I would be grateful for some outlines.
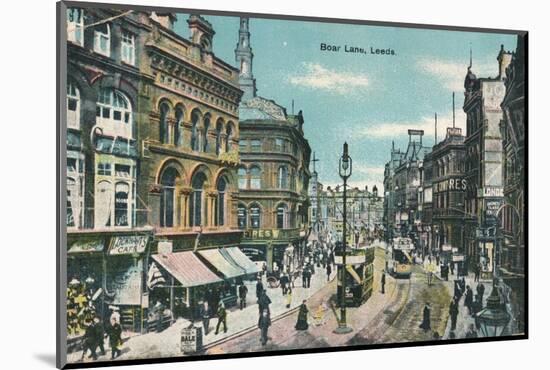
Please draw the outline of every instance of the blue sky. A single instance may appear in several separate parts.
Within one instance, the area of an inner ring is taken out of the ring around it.
[[[355,169],[349,183],[355,186],[376,185],[382,190],[384,164],[388,161],[392,141],[404,151],[408,141],[407,128],[425,129],[424,142],[430,146],[434,144],[434,112],[438,114],[438,139],[442,140],[446,127],[452,125],[452,92],[456,92],[456,125],[465,128],[465,116],[461,108],[464,100],[463,83],[469,61],[470,45],[473,51],[473,72],[479,77],[495,77],[498,73],[497,56],[502,43],[506,50],[516,50],[516,35],[414,29],[250,18],[251,44],[254,53],[253,70],[257,83],[258,95],[274,100],[291,112],[291,101],[295,100],[295,113],[303,110],[305,135],[320,161],[316,165],[320,181],[327,186],[341,183],[337,170],[338,162],[344,140],[348,142]],[[213,43],[215,55],[235,66],[234,50],[237,42],[239,19],[235,17],[205,16],[212,24],[216,32]],[[395,56],[344,53],[344,45],[395,50]],[[175,29],[182,36],[189,37],[185,14],[179,14]],[[320,43],[340,45],[340,52],[320,51]]]

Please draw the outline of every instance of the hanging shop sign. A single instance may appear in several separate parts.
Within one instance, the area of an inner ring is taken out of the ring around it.
[[[119,255],[136,254],[140,254],[144,252],[146,248],[147,244],[148,236],[138,235],[130,235],[126,236],[115,236],[111,238],[111,242],[109,250],[109,255]]]
[[[98,238],[95,239],[78,240],[72,243],[69,247],[68,252],[69,254],[78,253],[84,253],[99,252],[103,251],[104,247],[104,242],[103,238]]]

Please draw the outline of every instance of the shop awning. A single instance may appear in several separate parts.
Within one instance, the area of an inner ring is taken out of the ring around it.
[[[210,249],[197,252],[204,258],[221,273],[223,274],[225,278],[234,278],[240,276],[246,275],[246,271],[235,263],[227,258],[221,253],[219,249],[215,248],[216,249]]]
[[[68,245],[68,254],[79,253],[83,253],[102,252],[104,248],[104,238],[95,238],[89,239],[77,240]]]
[[[227,248],[221,249],[221,253],[227,258],[227,257],[233,260],[240,267],[245,270],[246,274],[255,274],[259,272],[260,268],[252,261],[237,247],[231,247]]]
[[[191,287],[221,282],[222,280],[204,264],[200,260],[192,251],[186,251],[173,253],[152,255],[152,258],[185,287]]]

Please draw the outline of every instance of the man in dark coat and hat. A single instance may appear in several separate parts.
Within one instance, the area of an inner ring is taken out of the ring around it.
[[[260,316],[264,310],[267,310],[268,314],[270,314],[270,310],[269,305],[272,303],[271,300],[267,294],[265,289],[264,289],[261,294],[258,300],[258,305]]]
[[[116,357],[120,356],[121,352],[119,348],[122,343],[121,336],[122,332],[122,328],[120,324],[115,320],[111,320],[111,324],[108,329],[109,342],[111,349],[111,355],[112,353],[111,359],[115,359]]]
[[[385,290],[386,276],[384,270],[382,270],[381,281],[381,293],[384,294],[385,294]]]
[[[88,358],[92,358],[97,361],[96,346],[97,348],[96,331],[95,326],[93,321],[87,318],[85,322],[86,327],[84,336],[83,341],[83,350],[81,359],[83,359],[89,349],[90,353]]]
[[[297,322],[295,326],[296,331],[297,330],[307,330],[309,325],[307,320],[309,311],[306,304],[306,300],[303,300],[302,304],[300,305]]]
[[[466,288],[466,292],[465,296],[464,305],[468,308],[468,312],[471,316],[472,312],[473,298],[473,293],[469,285]]]
[[[426,301],[426,303],[423,310],[423,320],[419,327],[423,329],[426,332],[430,330],[431,330],[431,321],[430,317],[431,311],[430,303]]]
[[[262,293],[264,290],[263,284],[261,278],[259,277],[256,284],[256,295],[258,300],[260,298]]]
[[[268,329],[271,324],[270,316],[268,310],[262,310],[258,324],[258,326],[261,331],[261,339],[260,339],[262,346],[266,345],[268,338]]]
[[[485,287],[483,283],[479,283],[476,288],[477,294],[479,295],[481,304],[483,303],[483,298],[485,290]]]
[[[101,356],[105,354],[104,343],[104,335],[105,337],[104,327],[99,317],[97,315],[94,319],[94,325],[96,340],[96,349],[99,348],[101,352]]]
[[[449,309],[449,313],[451,318],[451,331],[452,331],[456,330],[457,318],[459,312],[458,303],[457,297],[454,297],[451,302]]]
[[[238,288],[238,291],[240,303],[240,309],[246,308],[246,296],[248,292],[248,289],[244,283],[242,281]]]

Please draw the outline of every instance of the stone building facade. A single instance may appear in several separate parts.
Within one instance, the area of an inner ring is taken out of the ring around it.
[[[511,308],[513,332],[523,332],[525,328],[525,314],[524,310],[525,298],[525,243],[524,224],[526,196],[525,197],[526,167],[525,136],[526,132],[525,91],[525,38],[518,35],[518,43],[509,65],[506,69],[505,94],[501,105],[503,112],[503,119],[501,123],[501,131],[503,142],[503,159],[504,203],[499,215],[502,221],[501,257],[499,273],[513,304]]]
[[[446,138],[434,146],[431,154],[432,166],[432,190],[433,194],[432,207],[432,221],[434,232],[434,248],[447,262],[451,262],[452,255],[464,255],[464,197],[467,185],[464,175],[464,160],[465,154],[464,137],[460,128],[447,128]]]
[[[467,123],[465,143],[466,153],[465,167],[467,187],[465,198],[466,227],[465,232],[466,245],[465,252],[470,266],[481,262],[483,266],[483,274],[489,276],[493,274],[496,257],[495,240],[486,240],[487,235],[493,235],[497,221],[497,213],[503,202],[502,159],[502,138],[500,130],[500,123],[503,117],[501,103],[505,94],[504,80],[506,67],[509,65],[512,55],[502,48],[497,56],[498,66],[498,75],[494,78],[479,78],[472,72],[470,64],[464,83],[465,91],[465,97],[463,109],[467,116]],[[480,239],[481,234],[485,235]]]
[[[235,55],[237,64],[240,68],[239,84],[244,93],[239,110],[239,126],[240,138],[239,142],[240,164],[237,175],[239,191],[238,214],[238,227],[245,231],[241,248],[252,260],[266,263],[268,271],[285,269],[295,262],[306,242],[309,224],[309,183],[311,175],[309,169],[311,150],[303,132],[304,118],[301,111],[297,114],[288,114],[285,108],[273,101],[258,96],[252,66],[253,55],[250,42],[249,19],[241,18]]]

